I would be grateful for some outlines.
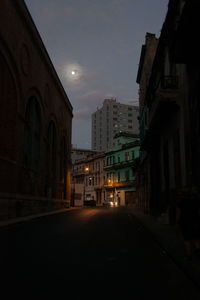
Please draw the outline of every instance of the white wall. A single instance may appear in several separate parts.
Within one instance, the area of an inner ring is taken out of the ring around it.
[[[75,197],[74,206],[83,206],[83,202],[84,190],[84,184],[76,184],[78,183],[74,184],[75,192]],[[81,194],[81,199],[76,199],[76,195],[80,194],[79,195]]]

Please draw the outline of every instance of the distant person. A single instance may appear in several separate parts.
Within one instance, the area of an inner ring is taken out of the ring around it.
[[[193,248],[195,253],[200,258],[200,198],[199,189],[195,186],[190,189],[183,189],[182,191],[178,192],[176,214],[176,223],[182,234],[184,241],[186,257],[189,261],[192,258]]]

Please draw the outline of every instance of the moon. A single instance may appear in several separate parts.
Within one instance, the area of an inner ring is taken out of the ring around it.
[[[71,63],[73,64],[68,64],[64,66],[63,75],[67,80],[68,81],[72,83],[76,83],[76,82],[78,83],[81,79],[83,75],[83,68],[77,63]]]

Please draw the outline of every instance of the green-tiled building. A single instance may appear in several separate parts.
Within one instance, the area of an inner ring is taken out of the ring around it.
[[[133,169],[135,159],[139,157],[140,144],[138,135],[125,132],[121,132],[115,135],[113,148],[106,152],[106,163],[104,168],[106,175],[105,181],[106,195],[106,199],[109,200],[118,205],[127,205],[134,204],[136,200],[136,196],[135,175]]]

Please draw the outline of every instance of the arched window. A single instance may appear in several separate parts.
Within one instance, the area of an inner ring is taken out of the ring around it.
[[[60,183],[62,183],[62,196],[61,194],[62,199],[66,199],[67,197],[67,155],[66,139],[64,136],[61,141],[60,150]]]
[[[55,197],[56,195],[56,129],[55,125],[53,121],[51,121],[48,128],[47,139],[47,170],[46,168],[47,174],[47,196],[51,197]]]
[[[64,182],[64,178],[66,177],[66,170],[67,166],[66,161],[66,140],[64,136],[61,141],[60,152],[60,182]]]
[[[40,114],[40,110],[39,105],[35,97],[31,97],[28,102],[26,109],[25,118],[25,122],[24,143],[24,163],[27,168],[33,171],[37,172],[39,167],[40,151],[40,141],[41,129]]]
[[[17,93],[16,86],[14,81],[14,77],[12,76],[12,72],[8,66],[6,61],[4,57],[0,54],[0,156],[6,157],[12,160],[16,160],[16,137],[17,139],[16,133],[17,99]]]

